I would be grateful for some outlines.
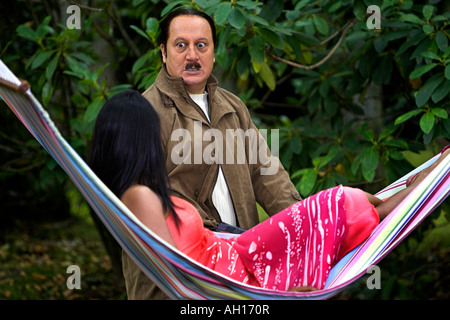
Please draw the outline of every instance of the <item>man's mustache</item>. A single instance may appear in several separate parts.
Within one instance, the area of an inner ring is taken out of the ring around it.
[[[186,64],[185,69],[185,70],[200,69],[201,69],[201,65],[199,63],[195,62],[194,63],[190,63]]]

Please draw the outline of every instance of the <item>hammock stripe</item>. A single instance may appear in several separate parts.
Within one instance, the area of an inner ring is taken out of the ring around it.
[[[269,290],[246,285],[223,276],[201,265],[173,248],[142,224],[102,182],[90,169],[84,161],[61,135],[48,114],[29,90],[24,93],[18,92],[15,88],[22,83],[0,60],[0,78],[8,81],[11,85],[0,82],[0,95],[9,107],[34,137],[65,171],[103,223],[125,251],[139,266],[148,277],[153,281],[172,299],[296,299],[307,300],[326,299],[336,294],[363,275],[370,266],[377,263],[393,249],[447,197],[450,191],[449,171],[450,165],[450,156],[443,162],[378,226],[367,240],[341,260],[332,270],[325,289],[319,291],[295,293]],[[409,175],[421,170],[435,161],[437,156],[380,192],[378,196],[386,198],[405,187],[405,182]]]

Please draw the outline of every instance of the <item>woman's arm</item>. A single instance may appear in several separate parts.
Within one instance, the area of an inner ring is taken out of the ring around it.
[[[122,201],[135,216],[148,228],[164,240],[176,248],[176,245],[173,239],[166,221],[166,213],[164,212],[160,198],[148,187],[141,185],[134,185],[125,191],[121,199]]]

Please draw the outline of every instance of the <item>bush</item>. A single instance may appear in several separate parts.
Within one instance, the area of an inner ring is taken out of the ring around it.
[[[100,107],[109,96],[128,87],[143,90],[152,84],[161,66],[158,42],[158,26],[162,16],[174,8],[195,7],[213,15],[217,26],[216,73],[230,90],[238,94],[247,105],[260,128],[279,128],[279,156],[301,194],[305,197],[325,188],[341,184],[361,187],[372,193],[413,169],[405,155],[408,150],[417,153],[427,150],[437,154],[450,137],[449,102],[450,84],[449,5],[443,1],[432,0],[425,4],[411,1],[351,0],[327,1],[300,0],[236,1],[207,0],[187,1],[92,1],[92,7],[81,6],[81,29],[69,28],[66,23],[73,12],[67,12],[67,4],[62,3],[52,8],[32,1],[30,10],[0,10],[11,31],[2,38],[0,56],[16,73],[30,82],[34,93],[38,96],[64,134],[79,153],[85,155],[93,124]],[[42,161],[37,166],[53,169],[52,160],[41,155],[30,158]],[[11,133],[26,145],[28,139],[21,136],[22,127]],[[20,9],[27,1],[17,1],[8,5]],[[16,143],[0,137],[0,144],[9,145]],[[41,150],[30,148],[27,152],[40,155]],[[47,188],[43,182],[39,188]]]

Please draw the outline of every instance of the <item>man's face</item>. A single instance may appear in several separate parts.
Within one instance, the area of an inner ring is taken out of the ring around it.
[[[174,18],[170,24],[166,49],[162,44],[161,46],[163,61],[166,65],[167,70],[170,76],[183,78],[188,92],[192,94],[204,93],[206,82],[212,71],[215,60],[214,55],[214,46],[212,32],[208,21],[201,17],[184,15]]]

